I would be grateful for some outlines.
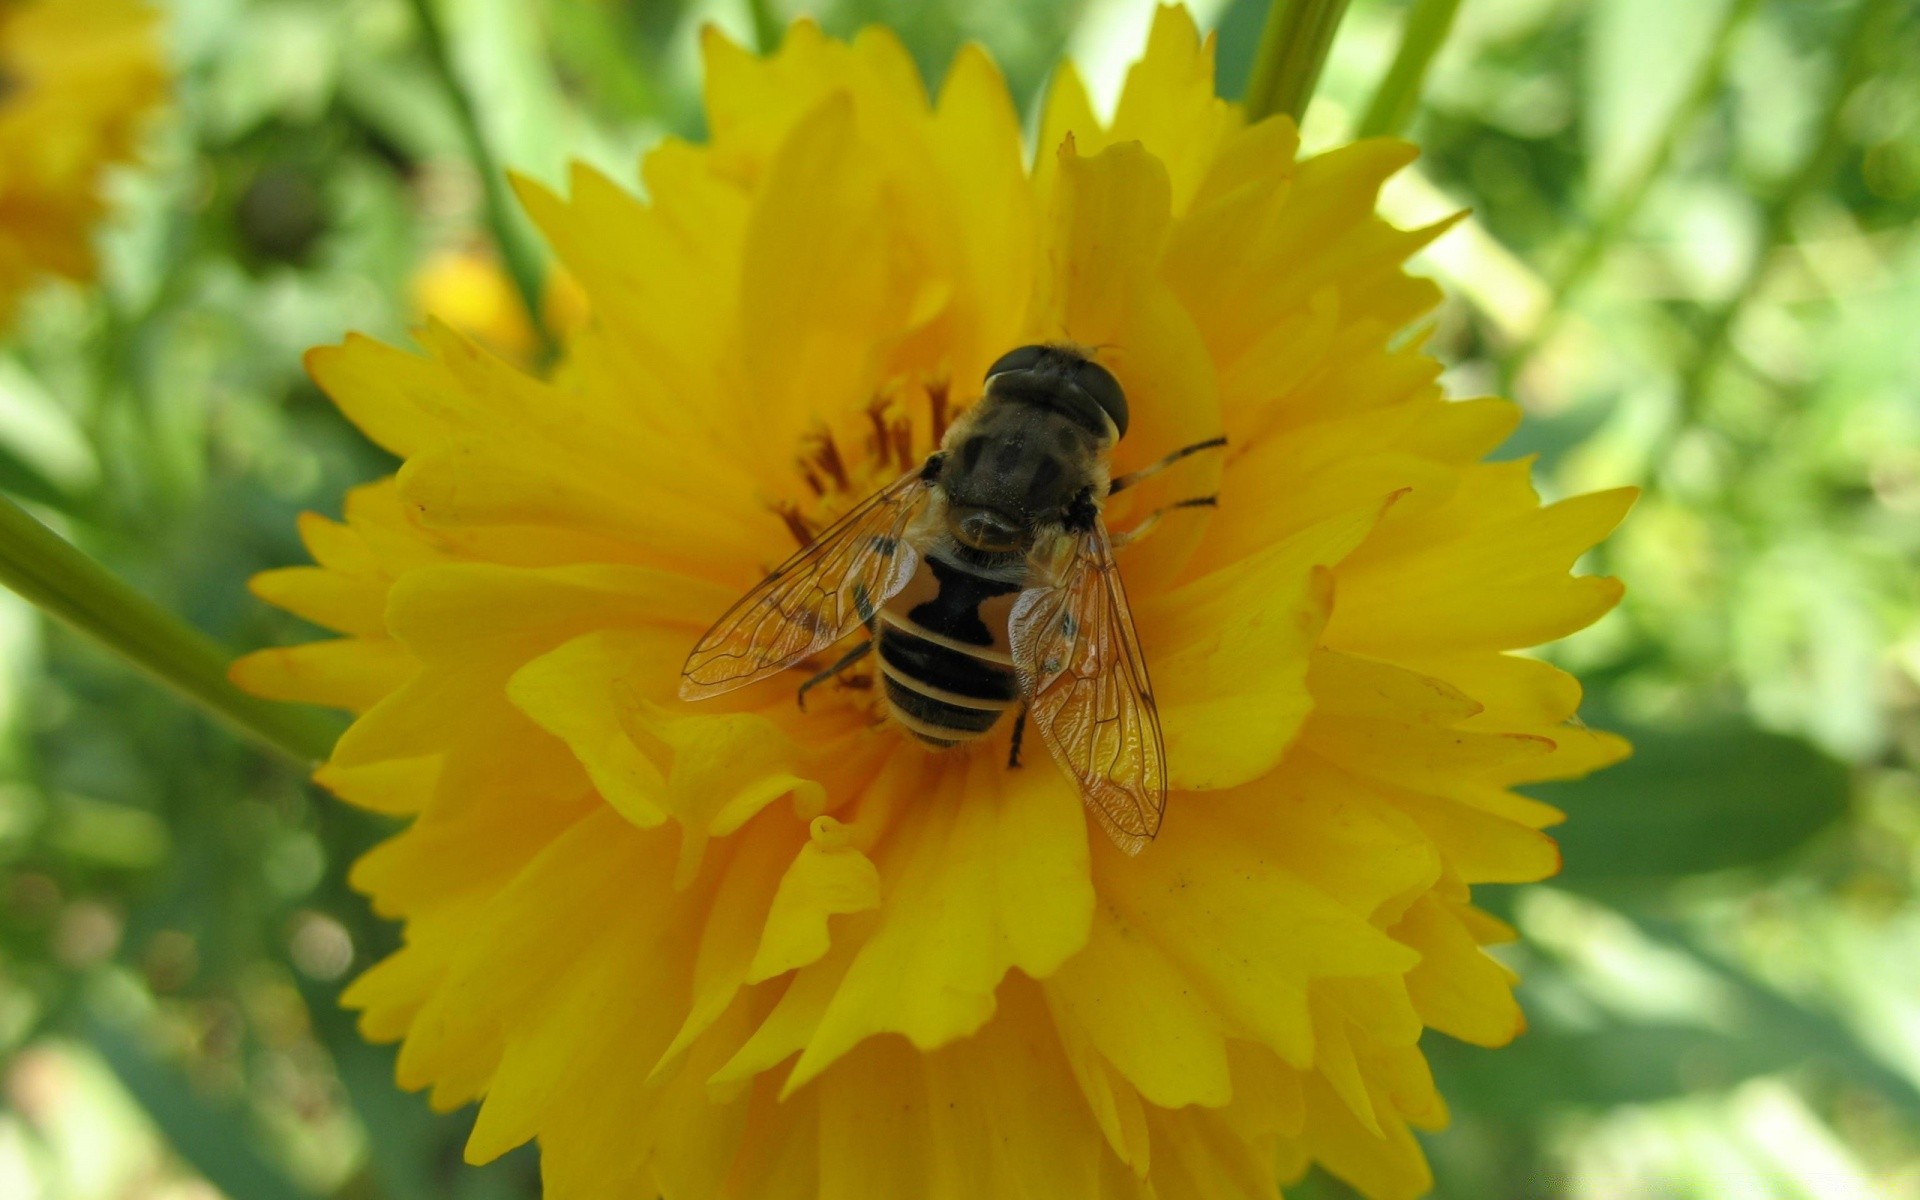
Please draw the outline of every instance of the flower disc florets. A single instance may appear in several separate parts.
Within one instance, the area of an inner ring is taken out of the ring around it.
[[[1511,933],[1471,904],[1472,884],[1540,879],[1556,869],[1551,810],[1509,789],[1615,759],[1620,743],[1571,723],[1579,688],[1556,668],[1508,653],[1587,625],[1617,600],[1618,584],[1568,571],[1625,511],[1621,492],[1540,505],[1523,462],[1481,463],[1515,423],[1507,402],[1442,398],[1435,363],[1402,334],[1438,300],[1402,263],[1439,229],[1399,232],[1373,217],[1375,191],[1412,151],[1377,140],[1301,161],[1286,120],[1250,124],[1213,94],[1213,51],[1181,10],[1166,9],[1110,123],[1096,120],[1070,68],[1054,84],[1031,157],[1004,85],[984,53],[963,50],[931,102],[907,53],[885,32],[839,44],[803,23],[768,60],[707,40],[709,144],[665,143],[644,162],[645,201],[583,169],[566,200],[527,186],[522,199],[592,304],[559,372],[542,382],[433,327],[420,356],[357,339],[311,356],[319,384],[405,466],[349,497],[344,524],[310,516],[303,527],[318,565],[262,575],[259,593],[345,636],[245,659],[238,676],[257,691],[359,711],[319,778],[346,799],[413,822],[359,864],[354,878],[408,938],[349,991],[369,1037],[401,1041],[400,1078],[444,1107],[481,1102],[468,1154],[479,1161],[537,1137],[551,1197],[1261,1197],[1317,1159],[1376,1198],[1417,1195],[1428,1176],[1410,1129],[1446,1119],[1418,1044],[1427,1028],[1491,1046],[1520,1030],[1508,972],[1480,948]],[[1160,837],[1131,859],[1093,832],[1074,786],[1044,762],[1009,772],[1003,736],[974,749],[931,754],[852,701],[796,708],[791,675],[694,708],[675,697],[688,647],[738,595],[852,502],[925,455],[1001,353],[1049,340],[1096,348],[1130,405],[1116,472],[1224,431],[1231,444],[1117,499],[1106,514],[1117,529],[1172,498],[1218,491],[1219,509],[1184,512],[1120,559],[1165,726],[1171,793]]]

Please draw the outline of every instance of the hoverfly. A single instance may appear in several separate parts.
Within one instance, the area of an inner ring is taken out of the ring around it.
[[[1130,475],[1110,479],[1108,457],[1129,424],[1126,397],[1112,374],[1074,346],[1026,345],[1003,355],[988,371],[982,399],[954,425],[924,464],[865,500],[736,603],[697,644],[686,661],[679,693],[686,700],[707,699],[771,676],[865,628],[870,636],[800,687],[800,696],[877,650],[888,713],[907,733],[932,747],[947,748],[981,738],[1011,709],[1018,709],[1009,764],[1017,767],[1024,724],[1030,720],[1114,843],[1137,854],[1159,832],[1167,796],[1164,747],[1152,688],[1113,555],[1115,545],[1139,537],[1167,508],[1116,538],[1101,519],[1105,499],[1197,451],[1224,446],[1224,437],[1196,443]],[[1168,508],[1212,506],[1204,496]]]

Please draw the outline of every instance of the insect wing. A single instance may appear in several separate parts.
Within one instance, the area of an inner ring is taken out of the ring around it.
[[[1166,798],[1164,746],[1150,680],[1105,528],[1100,524],[1083,536],[1065,579],[1058,587],[1030,589],[1016,600],[1008,624],[1012,654],[1031,720],[1062,767],[1079,783],[1084,800],[1117,846],[1136,855],[1159,831]]]
[[[682,699],[697,700],[719,695],[771,676],[836,643],[870,620],[884,602],[906,586],[918,563],[918,553],[902,539],[908,525],[924,504],[930,489],[917,470],[876,493],[829,528],[729,609],[698,643],[686,661],[679,691]]]

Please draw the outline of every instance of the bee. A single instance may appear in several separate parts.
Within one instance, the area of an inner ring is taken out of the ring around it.
[[[1196,452],[1224,446],[1224,437],[1189,445],[1130,475],[1110,477],[1109,455],[1128,427],[1127,399],[1114,375],[1075,346],[1037,343],[1008,351],[988,369],[981,400],[957,421],[923,464],[865,500],[736,603],[694,647],[684,666],[679,694],[688,701],[709,698],[772,676],[864,629],[870,635],[801,686],[800,695],[875,653],[888,714],[908,735],[942,750],[980,739],[1016,710],[1009,765],[1018,766],[1022,734],[1030,721],[1114,843],[1136,854],[1159,833],[1166,802],[1164,747],[1153,690],[1114,558],[1115,547],[1142,536],[1167,510],[1213,505],[1214,497],[1188,499],[1153,513],[1124,535],[1110,535],[1101,514],[1106,499]]]

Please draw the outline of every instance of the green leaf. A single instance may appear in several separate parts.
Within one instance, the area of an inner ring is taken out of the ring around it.
[[[1586,779],[1528,789],[1568,814],[1567,825],[1555,830],[1566,862],[1560,880],[1571,883],[1668,877],[1763,864],[1799,847],[1843,814],[1849,791],[1847,768],[1806,742],[1729,719],[1688,729],[1620,728],[1636,749],[1632,758]]]
[[[1734,1036],[1695,1026],[1665,1023],[1623,1025],[1588,1031],[1534,1031],[1493,1053],[1444,1038],[1427,1038],[1424,1045],[1454,1107],[1498,1119],[1536,1120],[1544,1111],[1574,1107],[1603,1108],[1662,1100],[1712,1088],[1722,1088],[1777,1068],[1799,1056],[1800,1048],[1768,1040]]]
[[[208,1103],[176,1069],[151,1055],[128,1035],[97,1020],[88,1024],[88,1040],[136,1102],[143,1108],[171,1148],[220,1192],[237,1200],[310,1200],[313,1194],[293,1181],[259,1151],[242,1110]]]

